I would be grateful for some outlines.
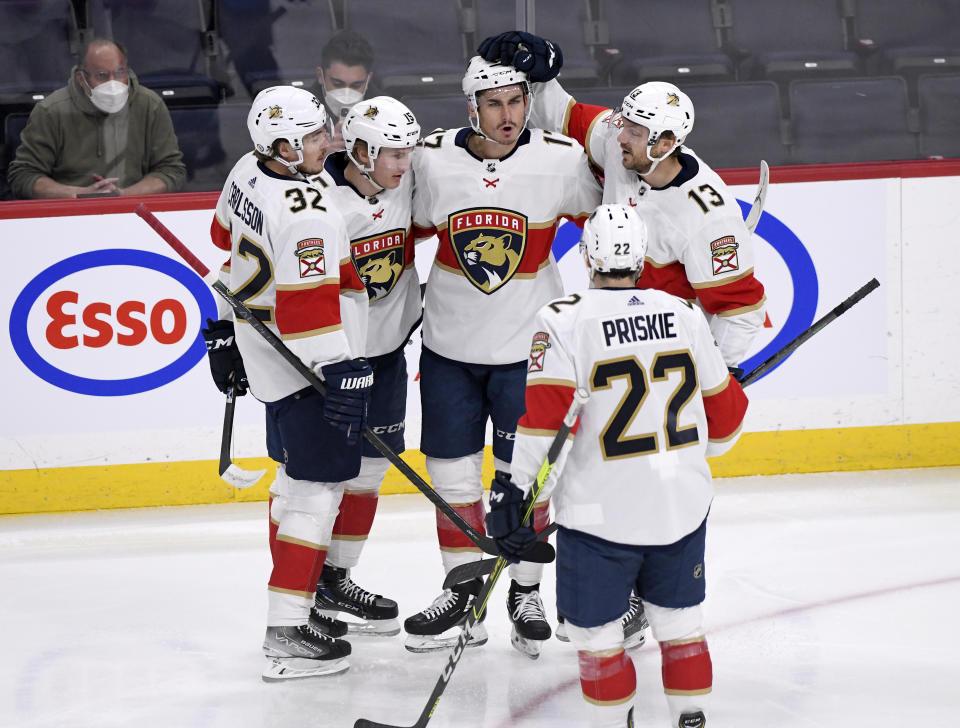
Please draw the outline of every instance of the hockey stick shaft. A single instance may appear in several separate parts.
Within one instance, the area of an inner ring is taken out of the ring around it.
[[[744,223],[752,235],[757,226],[762,215],[769,182],[769,167],[764,159],[760,161],[760,174],[758,187],[750,211]]]
[[[155,216],[142,202],[135,211],[198,275],[232,306],[237,315],[246,320],[263,339],[302,376],[307,383],[324,396],[326,391],[325,385],[301,359],[288,348],[279,337],[257,318],[247,306]],[[463,532],[482,550],[489,554],[500,554],[493,539],[479,532],[458,513],[417,473],[376,434],[369,427],[365,427],[363,436],[447,517],[455,526]],[[530,556],[538,556],[546,561],[552,560],[553,550],[547,543],[545,548]]]
[[[229,387],[226,396],[222,437],[218,470],[220,477],[226,482],[237,489],[244,489],[255,485],[266,473],[266,469],[252,471],[244,469],[232,462],[231,455],[233,428],[236,400],[236,392],[234,387]]]
[[[877,279],[873,278],[856,291],[783,347],[739,380],[742,386],[749,385],[779,363],[793,352],[800,346],[856,304],[880,285]]]
[[[501,556],[496,559],[496,563],[491,574],[484,583],[464,624],[457,642],[453,647],[446,664],[424,708],[415,724],[410,728],[424,728],[434,713],[470,638],[473,628],[485,612],[487,601],[500,575],[509,563],[506,559]],[[545,459],[524,503],[524,524],[529,523],[538,497],[550,476],[564,444],[573,428],[581,410],[589,396],[586,390],[578,389],[558,431],[549,448]],[[354,728],[403,728],[405,727],[371,721],[360,717],[354,724]]]

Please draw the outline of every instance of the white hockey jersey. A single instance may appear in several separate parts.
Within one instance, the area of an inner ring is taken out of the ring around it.
[[[560,470],[552,498],[558,524],[618,543],[645,545],[670,544],[696,529],[706,516],[713,496],[711,473],[705,457],[725,453],[737,440],[748,401],[739,385],[729,373],[700,309],[663,291],[613,288],[593,289],[551,302],[537,313],[528,364],[525,413],[519,422],[511,467],[513,481],[526,492],[532,484],[578,387],[591,395],[582,411],[571,446],[566,447],[555,467]]]
[[[311,178],[335,196],[337,209],[343,215],[351,241],[352,260],[369,300],[367,337],[364,355],[370,357],[390,353],[404,345],[422,315],[419,278],[414,263],[414,240],[412,232],[413,173],[405,173],[398,188],[384,190],[369,198],[362,195],[344,176],[344,170],[349,161],[343,151],[326,157],[324,174]]]
[[[583,144],[591,163],[604,176],[603,202],[634,205],[648,226],[649,242],[645,267],[638,287],[663,290],[689,300],[696,300],[710,317],[710,326],[728,364],[735,367],[744,359],[751,342],[765,321],[763,287],[754,274],[754,250],[752,237],[746,227],[737,200],[719,176],[685,145],[679,158],[683,170],[666,188],[651,188],[636,172],[623,168],[618,137],[621,123],[620,114],[607,108],[577,103],[555,80],[538,86],[531,123],[568,134]]]
[[[528,350],[534,312],[546,302],[562,294],[562,282],[551,249],[559,218],[565,216],[580,225],[599,203],[601,190],[590,171],[581,146],[567,137],[538,130],[524,130],[512,152],[500,160],[482,160],[466,147],[471,129],[439,131],[428,136],[415,154],[414,229],[418,239],[438,234],[439,245],[428,280],[423,327],[424,346],[440,355],[456,361],[484,364],[504,364],[524,361]]]
[[[251,154],[242,157],[232,170],[219,197],[210,234],[217,247],[230,251],[230,260],[221,273],[221,280],[226,273],[229,288],[309,367],[361,356],[366,338],[366,296],[351,262],[345,221],[331,204],[332,198],[311,182],[273,172]],[[244,319],[238,319],[234,328],[252,392],[262,402],[276,401],[309,385]]]

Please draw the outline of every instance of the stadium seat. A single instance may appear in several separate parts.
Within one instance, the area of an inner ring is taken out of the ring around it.
[[[559,77],[560,82],[570,88],[590,87],[608,82],[608,71],[615,61],[621,60],[619,56],[608,54],[605,49],[610,45],[609,26],[602,18],[594,13],[589,0],[567,0],[562,12],[558,12],[556,5],[548,0],[538,0],[535,5],[534,26],[536,33],[559,44],[564,56],[564,65]]]
[[[862,0],[856,4],[856,22],[857,34],[861,47],[874,50],[876,54],[872,63],[879,72],[901,75],[912,73],[927,73],[945,70],[955,72],[960,66],[960,6],[955,0],[912,0],[908,10],[897,0]]]
[[[394,96],[452,92],[459,90],[467,59],[476,51],[469,44],[463,28],[474,29],[473,14],[462,7],[461,1],[408,0],[401,3],[385,3],[380,0],[348,0],[346,26],[368,38],[375,51],[375,74],[383,93]]]
[[[611,45],[619,50],[623,60],[613,69],[612,80],[614,84],[636,84],[646,80],[660,80],[678,83],[693,81],[726,81],[734,79],[734,63],[721,48],[711,9],[711,3],[706,0],[695,2],[677,2],[673,0],[645,0],[641,3],[624,0],[605,0],[606,19],[610,27]],[[667,32],[671,27],[677,32]]]
[[[99,35],[113,38],[127,49],[129,65],[136,73],[141,84],[158,92],[168,105],[217,103],[227,89],[225,77],[219,67],[219,43],[204,35],[210,20],[202,13],[202,8],[211,9],[211,5],[192,0],[96,0],[103,3],[105,12],[96,14],[109,28],[96,28]]]
[[[921,155],[925,157],[939,157],[960,158],[960,74],[955,75],[944,75],[920,76],[918,83],[920,127],[920,143]]]
[[[782,124],[778,88],[772,81],[680,86],[690,97],[694,105],[695,115],[694,129],[688,140],[692,148],[713,168],[751,167],[758,166],[761,159],[774,166],[788,163],[788,151],[782,141]]]
[[[807,77],[855,76],[861,73],[860,59],[854,51],[845,49],[844,23],[834,2],[772,2],[768,0],[730,0],[732,15],[731,39],[737,53],[743,58],[741,78],[766,79],[785,81]]]
[[[246,125],[246,119],[249,108],[246,104],[197,107],[177,107],[170,110],[171,116],[188,175],[183,191],[220,190],[231,168],[244,153],[253,151]]]
[[[32,97],[66,85],[73,65],[78,28],[71,0],[1,0],[0,5],[0,65],[4,70],[0,83],[0,103],[7,108],[27,109],[36,101]]]
[[[900,77],[792,81],[788,87],[792,120],[792,134],[791,161],[798,163],[825,163],[911,159],[916,157],[916,135],[909,130],[906,82]]]
[[[400,100],[409,107],[416,117],[424,135],[437,128],[449,129],[465,127],[469,125],[466,99],[462,93],[436,97],[404,96]]]

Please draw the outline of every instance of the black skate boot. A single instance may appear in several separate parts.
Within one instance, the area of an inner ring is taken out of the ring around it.
[[[313,629],[309,624],[295,626],[268,626],[263,644],[263,651],[269,663],[262,673],[262,680],[269,682],[339,673],[347,670],[349,666],[346,658],[351,652],[351,645],[346,641],[332,638]]]
[[[480,578],[454,585],[451,589],[446,589],[426,609],[405,619],[404,628],[408,635],[405,641],[405,646],[408,651],[418,653],[429,652],[448,648],[456,643],[460,635],[459,629],[455,629],[465,621],[483,584]],[[486,610],[473,628],[467,647],[479,646],[486,643],[488,636],[482,621],[486,616]]]
[[[644,631],[649,625],[644,613],[643,603],[635,593],[631,592],[630,599],[630,606],[626,614],[621,618],[624,634],[624,649],[630,649],[643,646],[645,640]]]
[[[678,728],[705,728],[706,724],[705,715],[701,710],[694,713],[685,713],[681,714],[678,724]]]
[[[546,619],[542,602],[539,593],[539,584],[531,586],[520,586],[512,579],[507,599],[507,609],[512,623],[511,644],[521,653],[532,659],[538,659],[541,649],[541,643],[551,637],[552,631]]]
[[[394,600],[367,591],[352,581],[348,569],[325,564],[317,586],[313,611],[332,619],[342,612],[360,621],[346,621],[349,632],[356,635],[391,636],[398,634],[400,630],[398,619],[398,606]]]
[[[348,626],[346,622],[341,620],[329,617],[318,608],[315,600],[315,604],[311,608],[309,618],[309,623],[312,628],[332,638],[340,638],[345,636],[348,631]]]

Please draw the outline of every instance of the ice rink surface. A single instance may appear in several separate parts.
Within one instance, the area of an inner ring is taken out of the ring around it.
[[[347,727],[359,716],[410,726],[416,720],[446,660],[446,653],[415,655],[403,650],[402,637],[354,639],[350,670],[342,675],[270,685],[259,679],[269,563],[266,539],[266,503],[0,517],[0,726],[21,728],[122,727],[206,728]],[[887,728],[953,724],[960,707],[960,636],[955,617],[960,600],[960,468],[720,479],[708,529],[706,622],[715,675],[710,728],[864,726]],[[510,648],[503,577],[492,598],[488,644],[464,654],[430,726],[524,728],[584,725],[576,656],[570,646],[551,639],[538,662],[531,661]],[[426,606],[438,594],[441,576],[432,509],[422,495],[385,497],[355,580],[361,585],[399,600],[401,619]],[[648,634],[648,644],[632,653],[638,675],[636,728],[669,725],[660,680],[659,651]],[[555,618],[553,567],[546,567],[544,598],[551,619]]]

